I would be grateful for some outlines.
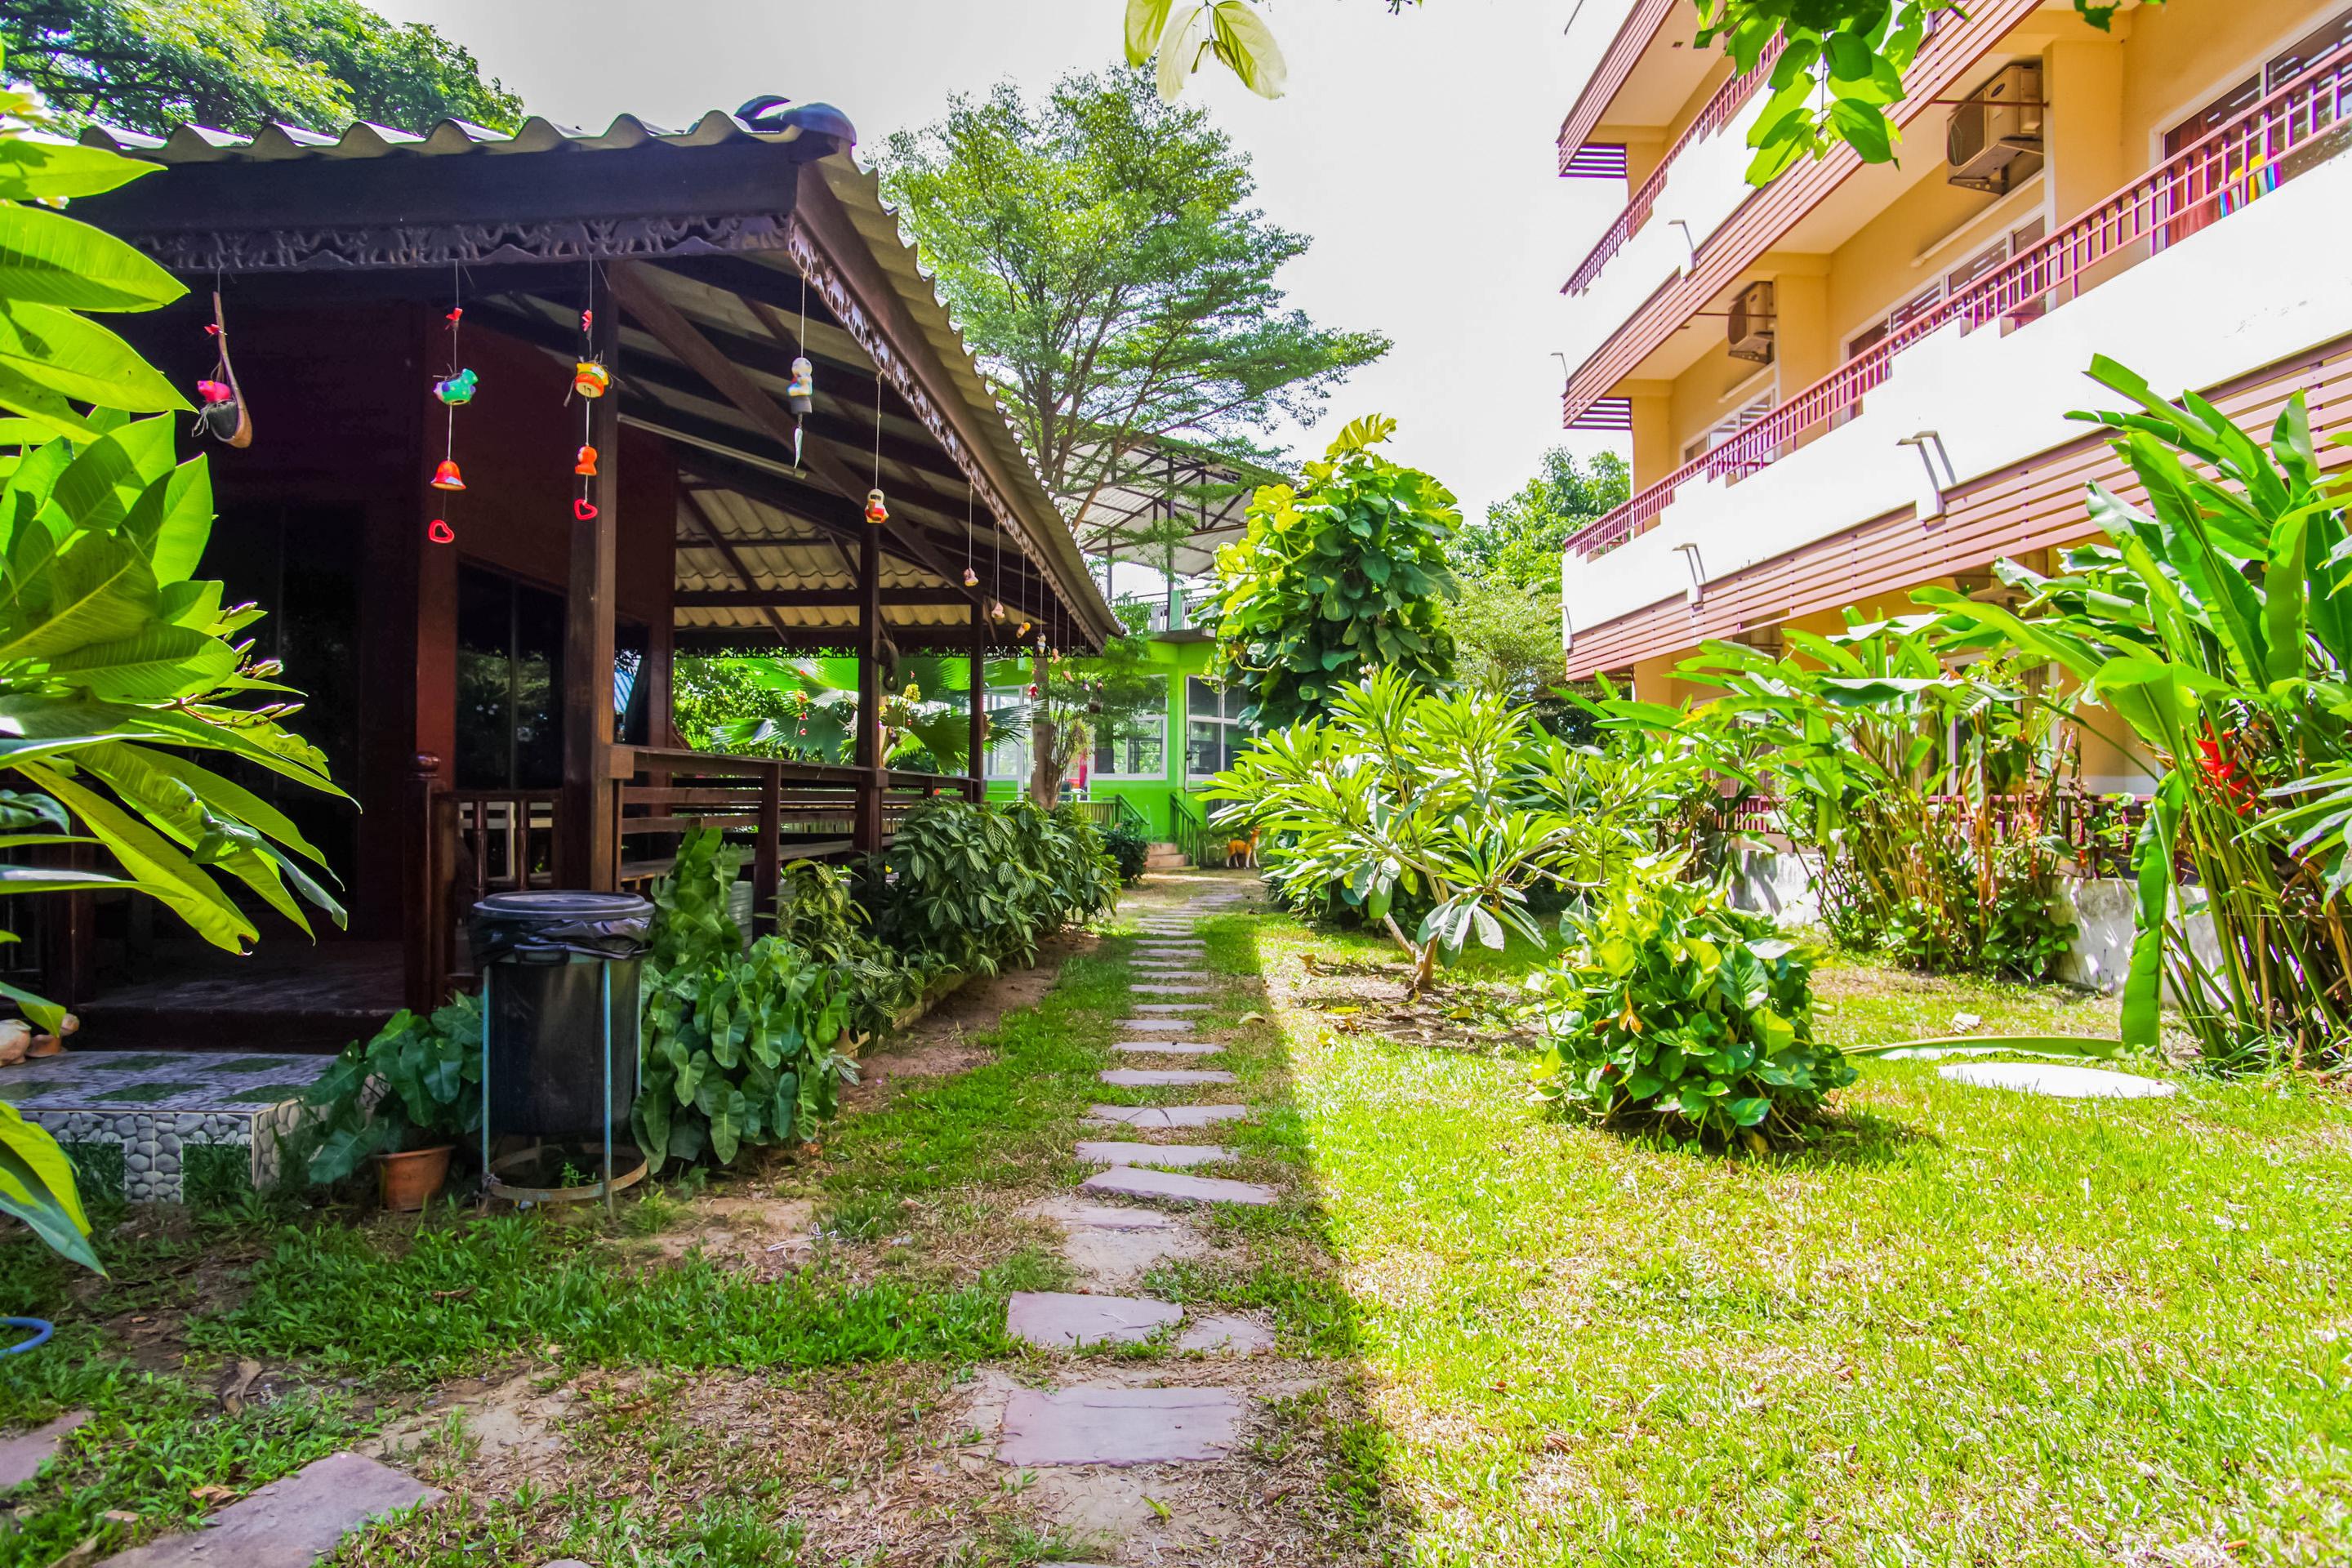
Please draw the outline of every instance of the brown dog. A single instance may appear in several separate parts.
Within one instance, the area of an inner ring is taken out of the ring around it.
[[[1255,868],[1256,863],[1257,837],[1255,830],[1246,837],[1230,839],[1226,847],[1228,868]]]

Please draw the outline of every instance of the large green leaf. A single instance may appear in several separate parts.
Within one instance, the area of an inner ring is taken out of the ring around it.
[[[11,1104],[0,1100],[0,1211],[22,1219],[52,1249],[98,1273],[105,1272],[88,1239],[89,1226],[80,1201],[72,1168],[54,1137],[45,1130],[25,1121]]]
[[[57,679],[86,689],[100,699],[129,702],[160,702],[209,691],[235,671],[238,658],[226,642],[184,626],[151,623],[131,637],[115,641],[88,644],[55,657],[49,666]]]
[[[170,382],[111,330],[60,307],[26,301],[0,300],[0,366],[24,381],[79,402],[137,413],[186,409],[187,402]]]
[[[89,225],[37,206],[0,205],[0,300],[26,300],[83,310],[133,311],[152,310],[179,299],[187,289],[167,271],[120,239]]]
[[[207,942],[238,954],[257,933],[255,927],[208,876],[163,834],[91,791],[81,787],[45,763],[16,764],[34,784],[56,795],[142,884],[145,885]]]
[[[103,193],[159,171],[160,165],[133,159],[102,149],[14,135],[0,137],[0,200],[51,202]]]
[[[5,583],[0,583],[0,658],[48,659],[81,647],[133,636],[153,619],[158,606],[157,585],[146,561],[137,551],[111,534],[74,531],[51,549],[38,541],[22,554],[12,549]]]

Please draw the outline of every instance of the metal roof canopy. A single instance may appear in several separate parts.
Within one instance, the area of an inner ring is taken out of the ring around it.
[[[454,273],[465,281],[469,326],[477,322],[571,363],[593,268],[596,309],[618,308],[620,419],[666,440],[681,468],[674,618],[683,644],[828,647],[858,623],[851,594],[865,493],[877,471],[892,513],[884,539],[884,623],[899,644],[969,646],[968,627],[992,598],[1066,646],[1097,647],[1119,628],[1066,527],[878,191],[848,154],[856,132],[830,106],[758,100],[739,114],[707,113],[686,132],[664,132],[625,114],[595,135],[531,119],[511,136],[450,121],[422,135],[360,123],[335,137],[278,125],[250,138],[190,126],[164,138],[92,129],[82,141],[168,166],[173,173],[77,203],[77,210],[189,279],[268,277],[289,292],[446,300]],[[813,361],[817,395],[796,464],[784,390],[795,353]]]
[[[1244,532],[1249,500],[1259,486],[1290,482],[1290,476],[1220,456],[1187,443],[1163,438],[1125,459],[1129,476],[1119,483],[1104,485],[1087,506],[1076,531],[1080,547],[1087,553],[1141,564],[1183,580],[1213,574],[1217,547]],[[1175,533],[1172,573],[1168,538],[1153,539],[1164,528]]]

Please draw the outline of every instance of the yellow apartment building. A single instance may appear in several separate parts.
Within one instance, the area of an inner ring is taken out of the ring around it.
[[[2120,10],[2105,34],[2080,20],[2070,0],[1987,0],[1944,14],[1910,72],[1896,165],[1866,165],[1843,149],[1750,188],[1746,140],[1769,65],[1738,79],[1718,48],[1695,47],[1691,0],[1587,0],[1572,25],[1593,60],[1559,135],[1562,174],[1623,181],[1627,203],[1567,279],[1577,300],[1562,415],[1569,428],[1621,432],[1631,439],[1633,496],[1569,544],[1560,606],[1570,677],[1606,673],[1654,700],[1682,696],[1672,669],[1708,637],[1771,644],[1782,626],[1837,627],[1846,606],[1895,614],[1926,584],[1998,593],[1988,568],[2002,555],[2045,566],[2053,551],[2090,537],[2083,486],[2096,478],[2130,492],[2103,439],[2066,414],[2116,399],[2081,374],[2095,352],[2124,361],[2163,390],[2196,389],[2263,429],[2293,392],[2305,391],[2318,437],[2352,428],[2352,0],[2181,0]],[[2146,773],[2119,756],[2084,759],[2089,787],[2144,790]]]

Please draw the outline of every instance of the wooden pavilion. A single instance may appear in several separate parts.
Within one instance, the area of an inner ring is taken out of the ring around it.
[[[671,132],[625,116],[593,135],[532,120],[509,137],[448,121],[420,136],[361,123],[334,137],[281,125],[249,139],[190,126],[163,140],[95,131],[84,139],[163,165],[162,173],[75,206],[190,284],[184,306],[131,321],[130,335],[186,385],[214,373],[213,295],[255,436],[249,447],[210,446],[219,518],[204,571],[270,612],[257,630],[311,705],[298,721],[359,804],[274,796],[327,849],[343,880],[351,928],[311,945],[280,924],[242,962],[201,951],[146,900],[80,896],[47,922],[40,984],[81,1009],[95,1045],[131,1038],[331,1047],[399,1004],[432,1005],[463,976],[462,913],[479,892],[530,884],[612,889],[648,880],[686,826],[716,822],[751,839],[754,906],[768,908],[784,859],[880,851],[907,805],[940,791],[980,795],[980,702],[962,777],[883,768],[877,718],[897,658],[919,651],[982,659],[1050,648],[1097,649],[1118,624],[870,176],[854,163],[852,126],[832,108],[765,100]],[[824,766],[683,750],[670,721],[673,656],[725,649],[856,656],[861,679],[853,755]],[[474,371],[472,400],[445,404],[436,384]],[[795,359],[813,367],[809,411],[793,412]],[[610,375],[603,396],[580,396],[583,361]],[[456,463],[463,490],[431,486],[442,464]],[[883,491],[887,521],[868,521],[868,490]]]

